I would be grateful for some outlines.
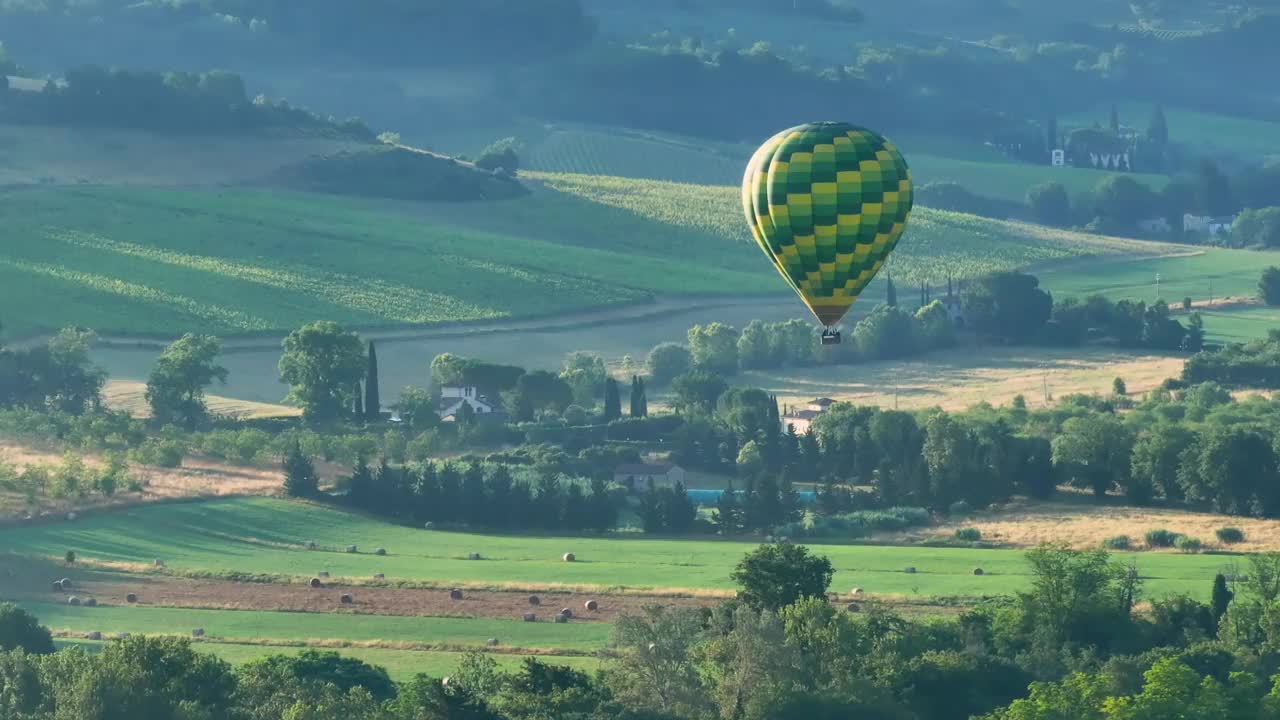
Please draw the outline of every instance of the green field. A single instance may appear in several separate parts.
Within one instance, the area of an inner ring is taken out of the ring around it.
[[[612,176],[716,185],[740,185],[743,169],[755,148],[747,144],[735,145],[656,133],[605,128],[580,127],[559,129],[549,133],[540,132],[526,141],[525,166],[534,171]],[[951,181],[962,185],[977,195],[1024,203],[1028,188],[1052,180],[1063,183],[1072,194],[1092,190],[1108,173],[1078,168],[1059,168],[1015,162],[993,149],[979,144],[921,136],[892,137],[907,158],[917,184]],[[1166,176],[1141,174],[1134,176],[1156,190],[1168,183]]]
[[[1245,342],[1266,337],[1270,331],[1280,329],[1280,308],[1273,308],[1258,305],[1206,311],[1201,313],[1204,318],[1208,337],[1219,342]]]
[[[1151,301],[1156,298],[1156,276],[1159,275],[1160,297],[1177,304],[1186,296],[1198,301],[1228,297],[1249,298],[1256,296],[1257,283],[1262,268],[1280,263],[1280,252],[1183,247],[1183,256],[1091,263],[1057,269],[1048,268],[1038,272],[1042,285],[1059,297],[1100,293],[1113,300],[1128,299]],[[1212,330],[1211,323],[1206,319],[1206,327]]]
[[[1234,117],[1174,107],[1164,107],[1171,140],[1193,146],[1198,150],[1216,150],[1225,151],[1252,160],[1280,154],[1280,123]],[[1153,110],[1150,104],[1123,102],[1117,105],[1123,123],[1145,133]],[[1110,105],[1072,115],[1060,121],[1063,126],[1091,126],[1094,122],[1107,123],[1110,112]]]
[[[396,650],[377,648],[344,648],[333,649],[342,655],[384,668],[395,682],[406,682],[421,673],[434,677],[445,677],[456,671],[464,654],[456,652]],[[197,642],[192,646],[195,650],[216,656],[234,665],[238,665],[269,655],[295,655],[306,648],[298,647],[212,642]],[[575,656],[542,656],[539,660],[561,666],[567,666],[588,672],[601,667],[601,661],[595,657]],[[99,652],[108,641],[96,641],[77,639],[59,639],[54,642],[60,648],[81,647],[90,652]],[[501,669],[516,670],[526,655],[491,653],[487,656],[492,658]]]
[[[6,332],[19,335],[75,324],[107,333],[172,334],[183,330],[219,333],[280,332],[318,318],[364,327],[535,316],[645,300],[656,294],[742,295],[781,292],[782,285],[747,239],[737,188],[573,175],[539,175],[539,191],[524,199],[484,204],[421,204],[370,202],[278,191],[83,187],[36,189],[0,193],[0,307],[27,308],[4,318]],[[1092,255],[1166,252],[1162,246],[920,209],[890,265],[895,276],[912,285],[927,278],[938,284],[948,272],[958,277]]]
[[[209,639],[288,642],[323,641],[361,643],[383,642],[451,649],[484,647],[487,638],[499,638],[505,647],[524,650],[558,650],[565,654],[584,654],[601,647],[608,639],[611,627],[604,623],[526,623],[519,619],[505,620],[486,618],[445,618],[351,614],[222,610],[130,606],[118,607],[73,607],[56,603],[22,602],[44,625],[55,631],[151,634],[190,635],[193,628],[204,628]]]
[[[18,554],[57,557],[73,548],[83,560],[149,564],[153,558],[163,558],[171,571],[194,573],[247,573],[298,576],[328,570],[334,577],[367,578],[380,571],[393,580],[483,586],[532,588],[565,585],[642,589],[731,590],[730,571],[752,544],[747,542],[613,538],[526,537],[437,532],[395,526],[327,508],[270,499],[234,500],[143,508],[89,518],[78,522],[0,531],[0,546]],[[915,597],[999,595],[1025,588],[1030,576],[1020,550],[829,545],[815,548],[830,557],[836,569],[834,588],[862,587],[869,593]],[[1135,554],[1149,594],[1188,593],[1197,597],[1207,596],[1212,575],[1238,558],[1211,555]],[[388,548],[389,555],[349,554],[336,550],[350,543]],[[577,553],[578,563],[562,563],[558,557],[567,550]],[[306,551],[302,545],[312,539],[330,551]],[[324,635],[350,637],[356,627]],[[469,552],[480,552],[484,560],[467,561]],[[478,631],[466,637],[489,637],[495,633]],[[979,578],[971,572],[981,566],[987,573]],[[918,568],[917,575],[902,572],[905,566]]]

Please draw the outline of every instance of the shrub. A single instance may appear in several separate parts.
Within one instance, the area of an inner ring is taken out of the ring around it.
[[[1132,546],[1132,539],[1127,535],[1119,535],[1106,538],[1102,541],[1103,548],[1114,550],[1129,550]]]
[[[1190,553],[1195,552],[1199,552],[1202,548],[1203,543],[1200,539],[1188,536],[1178,535],[1174,542],[1176,547],[1181,551]]]
[[[1154,529],[1145,533],[1144,538],[1147,545],[1153,548],[1162,548],[1173,547],[1175,543],[1180,535],[1172,532],[1166,529]]]
[[[1246,535],[1241,529],[1232,527],[1224,527],[1216,530],[1215,534],[1218,540],[1225,544],[1233,544],[1242,542],[1246,539]]]
[[[131,459],[138,464],[166,468],[176,468],[181,466],[185,453],[183,446],[177,440],[164,440],[150,439],[131,452]]]
[[[976,542],[981,540],[981,533],[979,529],[970,527],[971,528],[963,528],[955,530],[955,537],[959,540],[971,542]]]
[[[962,516],[970,514],[971,510],[971,506],[964,500],[960,500],[951,504],[948,509],[948,514],[954,516]]]

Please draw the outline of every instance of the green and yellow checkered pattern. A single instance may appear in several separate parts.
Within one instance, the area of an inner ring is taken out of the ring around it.
[[[792,128],[772,137],[753,155],[744,177],[742,196],[745,213],[756,241],[782,275],[825,326],[835,325],[881,268],[904,231],[914,201],[910,171],[902,155],[888,140],[869,130],[842,123],[814,123]]]

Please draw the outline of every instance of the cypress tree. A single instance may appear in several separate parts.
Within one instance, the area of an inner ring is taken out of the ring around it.
[[[318,494],[318,482],[313,463],[302,451],[299,444],[296,440],[286,451],[282,464],[282,468],[285,476],[283,485],[283,489],[286,495],[292,497],[313,497]]]
[[[371,509],[373,486],[373,479],[372,472],[363,453],[361,453],[358,457],[348,484],[347,502],[355,507],[363,509]]]
[[[643,380],[637,375],[633,376],[630,406],[630,413],[631,417],[647,417],[647,399],[645,386]]]
[[[737,534],[741,528],[741,512],[737,500],[737,496],[731,477],[726,488],[719,497],[714,518],[714,522],[721,535],[728,537]]]
[[[368,344],[368,356],[365,386],[365,396],[364,409],[367,416],[371,419],[379,419],[381,415],[377,354],[374,344],[371,340]]]
[[[1046,138],[1047,151],[1051,151],[1058,148],[1058,126],[1056,116],[1050,116],[1047,123]]]
[[[891,307],[897,307],[897,297],[896,290],[890,274],[886,274],[887,281],[886,290],[886,304]]]
[[[1162,106],[1157,104],[1154,109],[1147,132],[1148,139],[1163,146],[1167,144],[1169,139],[1169,134],[1167,122]]]
[[[359,419],[364,416],[364,410],[362,400],[361,384],[357,382],[353,385],[352,392],[352,412],[354,418]]]
[[[617,381],[611,377],[606,380],[604,407],[604,418],[607,423],[621,418],[620,393]]]
[[[1111,108],[1110,125],[1112,132],[1119,136],[1120,130],[1120,119],[1117,106],[1114,103]]]
[[[688,495],[685,486],[680,482],[676,482],[668,492],[669,506],[664,514],[668,530],[675,533],[686,533],[691,530],[697,517],[697,508]]]
[[[590,494],[588,502],[590,510],[590,527],[595,530],[604,531],[613,529],[617,520],[617,510],[609,496],[607,486],[604,480],[599,478],[595,478],[591,480]]]
[[[1220,622],[1233,598],[1234,594],[1228,589],[1226,579],[1224,575],[1220,573],[1215,576],[1213,584],[1211,606],[1215,624]]]

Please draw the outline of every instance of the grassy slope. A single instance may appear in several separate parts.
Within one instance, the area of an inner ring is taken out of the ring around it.
[[[1160,296],[1175,304],[1188,296],[1195,301],[1208,300],[1211,282],[1214,300],[1227,297],[1250,298],[1255,296],[1258,276],[1262,268],[1280,263],[1280,252],[1208,248],[1179,257],[1152,258],[1120,262],[1103,262],[1045,270],[1038,273],[1043,285],[1059,296],[1101,293],[1114,300],[1125,298],[1150,301],[1154,299],[1156,276],[1160,276]],[[1183,246],[1182,252],[1189,253],[1198,249]]]
[[[684,540],[523,537],[434,532],[395,526],[324,508],[267,499],[245,499],[135,510],[86,519],[76,523],[7,530],[0,533],[4,547],[18,553],[59,557],[70,547],[87,560],[143,563],[162,556],[170,568],[180,572],[231,571],[293,575],[326,569],[336,577],[366,577],[381,571],[390,579],[532,587],[566,584],[641,588],[732,589],[729,572],[752,543]],[[928,597],[1006,594],[1026,586],[1029,576],[1020,550],[852,546],[820,546],[819,551],[833,559],[836,589],[857,585],[873,593]],[[1199,596],[1207,594],[1213,573],[1234,560],[1224,556],[1148,554],[1136,558],[1153,595],[1184,592]],[[334,550],[349,543],[389,548],[388,557],[300,549],[309,538]],[[580,560],[570,565],[559,561],[559,555],[572,549]],[[468,552],[480,552],[486,560],[466,561]],[[988,574],[974,577],[971,569],[980,565]],[[912,576],[901,571],[908,564],[920,571]]]
[[[86,187],[30,190],[0,194],[0,215],[7,231],[0,238],[0,306],[31,308],[5,318],[9,333],[21,333],[75,324],[105,332],[172,333],[179,329],[226,333],[282,331],[321,317],[364,327],[537,315],[645,299],[653,293],[747,294],[781,292],[782,285],[746,238],[736,188],[574,175],[538,175],[544,187],[530,198],[487,204],[414,204],[355,201],[326,196],[264,191]],[[917,212],[892,264],[894,275],[911,285],[929,277],[937,284],[948,271],[958,277],[1092,255],[1163,251],[1162,247],[922,209]]]
[[[629,177],[717,185],[740,184],[742,171],[754,148],[747,145],[722,144],[658,133],[586,127],[576,127],[536,133],[528,142],[524,161],[529,170]],[[955,181],[976,194],[1023,203],[1029,187],[1052,179],[1062,183],[1073,193],[1091,190],[1107,173],[1075,168],[1055,168],[1015,162],[987,147],[924,136],[906,136],[894,139],[907,158],[917,183]],[[1162,175],[1137,175],[1139,179],[1157,190],[1168,181]]]
[[[405,682],[420,673],[435,677],[448,676],[457,670],[463,654],[459,652],[394,650],[379,648],[340,648],[335,650],[344,656],[354,658],[386,669],[395,682]],[[295,655],[305,648],[228,643],[196,642],[193,649],[214,655],[234,665],[238,665],[269,655]],[[600,660],[590,657],[568,656],[539,656],[545,662],[590,671],[600,667]],[[100,651],[106,642],[74,639],[60,639],[55,641],[60,648],[75,646],[94,652]],[[489,655],[502,669],[515,670],[526,655],[494,653]]]

